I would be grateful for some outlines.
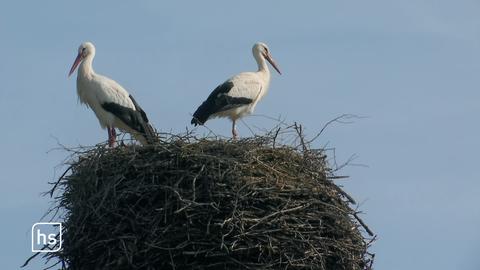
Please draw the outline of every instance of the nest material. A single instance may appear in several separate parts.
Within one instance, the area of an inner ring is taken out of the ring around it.
[[[323,151],[275,145],[275,136],[258,137],[236,141],[197,139],[176,136],[149,147],[126,146],[113,149],[97,147],[77,155],[71,166],[71,173],[61,179],[59,186],[63,189],[58,198],[59,207],[65,213],[63,251],[54,254],[67,269],[328,269],[366,269],[371,267],[371,257],[367,250],[370,243],[362,236],[361,227],[345,195],[329,178],[332,174]]]

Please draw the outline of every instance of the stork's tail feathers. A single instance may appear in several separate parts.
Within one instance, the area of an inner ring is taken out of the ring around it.
[[[147,143],[148,144],[154,144],[159,141],[156,130],[153,127],[153,126],[148,123],[145,123],[143,128],[145,132],[143,136],[144,136]]]
[[[130,96],[129,96],[133,103],[137,112],[137,115],[139,119],[140,126],[141,127],[136,130],[140,131],[142,139],[138,140],[144,145],[153,144],[159,141],[156,130],[154,129],[152,125],[149,124],[149,122],[148,118],[146,114],[133,97],[131,94]]]
[[[232,81],[229,80],[216,87],[206,100],[199,106],[193,115],[191,122],[192,125],[202,125],[214,114],[218,112],[227,110],[235,107],[239,104],[242,105],[251,103],[251,99],[239,97],[241,98],[228,96],[227,94],[234,86]]]
[[[135,131],[131,133],[135,139],[141,143],[143,145],[151,145],[156,143],[160,140],[159,139],[155,130],[150,124],[146,123],[145,123],[141,132],[139,131]]]

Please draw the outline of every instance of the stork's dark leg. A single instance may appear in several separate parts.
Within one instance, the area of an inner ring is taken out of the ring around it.
[[[232,136],[233,140],[236,140],[238,136],[238,134],[236,130],[236,120],[232,120]]]

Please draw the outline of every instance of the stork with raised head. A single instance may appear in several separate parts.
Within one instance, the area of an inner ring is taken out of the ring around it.
[[[146,114],[131,95],[119,84],[113,80],[94,72],[92,65],[93,60],[95,56],[95,46],[90,42],[86,42],[81,44],[78,50],[78,54],[72,66],[68,75],[69,77],[78,67],[77,82],[77,92],[80,102],[91,108],[94,112],[98,119],[101,127],[108,130],[108,142],[110,147],[114,146],[116,139],[116,134],[115,127],[131,134],[137,140],[144,145],[151,143],[155,140],[156,136],[153,128],[150,124]]]
[[[258,66],[258,72],[245,72],[237,74],[215,88],[205,101],[200,105],[193,115],[191,122],[194,125],[203,125],[209,119],[216,117],[227,117],[231,119],[232,123],[232,134],[234,140],[239,136],[236,130],[236,121],[244,116],[252,113],[256,105],[268,91],[271,75],[266,62],[267,60],[280,75],[281,73],[271,55],[268,47],[265,43],[259,42],[254,45],[252,49],[253,54]]]

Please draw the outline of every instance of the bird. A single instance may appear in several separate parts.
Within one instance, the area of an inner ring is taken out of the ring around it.
[[[217,117],[229,118],[232,122],[232,136],[234,140],[239,136],[236,129],[236,121],[241,118],[253,112],[258,102],[264,97],[268,90],[270,82],[271,74],[266,62],[267,60],[280,75],[282,74],[271,54],[268,46],[262,42],[256,42],[252,48],[252,52],[259,69],[255,72],[242,72],[230,78],[215,88],[204,102],[197,108],[192,117],[191,124],[195,126],[200,125],[204,125],[207,120]]]
[[[109,147],[114,147],[116,140],[116,128],[129,133],[143,145],[154,143],[156,137],[154,128],[149,123],[146,113],[139,105],[135,99],[119,84],[115,81],[109,78],[96,73],[93,69],[92,64],[96,51],[95,46],[90,42],[83,42],[78,49],[78,54],[68,74],[69,78],[78,66],[77,81],[77,93],[80,103],[84,104],[88,107],[92,109],[98,119],[102,129],[107,129],[108,133],[108,141]]]

